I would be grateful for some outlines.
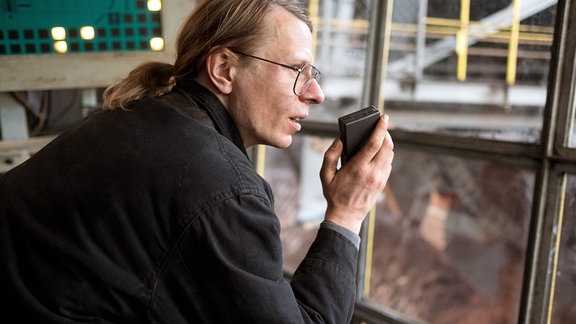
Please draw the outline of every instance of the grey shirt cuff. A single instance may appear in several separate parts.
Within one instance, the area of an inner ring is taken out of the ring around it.
[[[320,225],[320,228],[323,228],[332,230],[337,232],[341,234],[351,241],[355,246],[358,251],[359,249],[361,240],[360,236],[353,232],[343,227],[332,222],[327,221],[323,221]]]

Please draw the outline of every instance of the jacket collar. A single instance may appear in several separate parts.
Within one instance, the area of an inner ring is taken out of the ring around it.
[[[206,112],[209,117],[212,121],[216,130],[231,141],[247,156],[247,153],[240,135],[239,131],[230,115],[224,106],[214,94],[194,80],[182,80],[174,87],[173,91],[176,91],[182,94],[193,106]]]

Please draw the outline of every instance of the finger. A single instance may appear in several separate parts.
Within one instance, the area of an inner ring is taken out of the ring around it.
[[[328,183],[332,181],[331,180],[335,175],[337,171],[337,166],[340,155],[342,154],[343,148],[342,142],[339,138],[335,138],[333,142],[330,146],[325,153],[322,165],[320,171],[320,175],[322,182]]]
[[[391,165],[394,155],[394,145],[392,137],[387,130],[386,135],[383,143],[380,149],[374,157],[371,162],[376,164],[385,165]]]
[[[387,129],[389,119],[388,115],[383,115],[378,122],[372,134],[368,140],[365,144],[356,154],[353,158],[357,159],[359,163],[368,163],[373,160],[380,150],[387,137],[389,137]]]
[[[389,131],[387,131],[385,139],[385,141],[384,145],[388,147],[389,149],[393,150],[394,148],[394,144],[393,139]]]

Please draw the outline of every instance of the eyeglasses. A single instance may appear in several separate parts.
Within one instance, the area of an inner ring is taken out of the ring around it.
[[[252,55],[243,53],[241,52],[237,52],[238,54],[270,63],[292,70],[298,73],[294,82],[293,91],[296,96],[301,96],[306,93],[309,89],[311,85],[313,80],[316,80],[319,84],[321,77],[321,72],[317,68],[312,65],[307,63],[301,66],[300,68],[272,61],[267,59]]]

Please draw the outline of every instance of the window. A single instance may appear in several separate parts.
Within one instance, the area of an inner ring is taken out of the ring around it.
[[[281,222],[287,274],[293,270],[307,250],[324,210],[318,174],[323,152],[337,134],[336,117],[373,103],[392,117],[396,156],[389,185],[365,223],[359,269],[358,298],[354,323],[463,323],[566,323],[575,317],[573,306],[576,302],[576,239],[574,205],[576,194],[576,143],[573,132],[576,46],[574,18],[576,9],[569,1],[526,0],[453,1],[439,0],[370,1],[366,0],[309,0],[310,12],[315,24],[316,64],[322,72],[326,103],[313,109],[303,131],[289,150],[267,149],[264,175],[273,186]]]

